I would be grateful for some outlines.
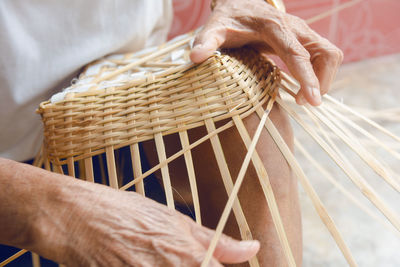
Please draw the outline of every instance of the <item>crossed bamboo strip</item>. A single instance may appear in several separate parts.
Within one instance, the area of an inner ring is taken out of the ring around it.
[[[268,131],[283,155],[294,172],[305,190],[308,196],[311,200],[316,210],[322,221],[325,225],[331,234],[344,256],[350,266],[357,266],[353,257],[349,249],[345,243],[341,234],[340,233],[331,217],[329,215],[326,209],[319,198],[314,189],[306,177],[304,173],[294,156],[277,130],[271,121],[267,119],[265,127]],[[287,111],[284,105],[281,104],[283,103],[278,97],[277,102]],[[257,113],[261,118],[261,111],[257,109]]]
[[[241,185],[245,176],[246,171],[256,147],[259,138],[265,122],[267,120],[270,109],[267,109],[264,113],[258,126],[256,132],[250,145],[240,170],[234,186],[230,194],[226,205],[219,221],[213,237],[211,241],[204,259],[201,265],[203,267],[208,267],[217,244],[222,234],[223,229],[225,226],[228,219],[229,214],[233,206],[236,199]],[[292,266],[296,266],[293,260],[293,265],[291,261],[288,265]],[[270,103],[274,103],[271,100]]]

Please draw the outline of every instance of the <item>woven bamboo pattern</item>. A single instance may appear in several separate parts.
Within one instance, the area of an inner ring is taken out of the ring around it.
[[[118,148],[151,139],[157,132],[165,135],[197,127],[204,125],[204,121],[209,118],[218,121],[228,118],[235,114],[245,117],[252,109],[255,102],[264,104],[269,93],[277,89],[277,83],[279,79],[279,70],[268,61],[259,56],[256,52],[250,49],[239,51],[231,51],[216,55],[200,65],[170,66],[177,63],[166,62],[163,57],[158,61],[144,63],[145,66],[168,66],[167,71],[163,69],[160,74],[149,73],[143,73],[143,77],[129,82],[123,81],[123,85],[118,86],[119,80],[104,89],[99,89],[95,84],[88,92],[67,92],[65,99],[55,103],[50,101],[42,103],[38,111],[42,117],[44,126],[45,146],[48,158],[58,164],[64,164],[67,157],[72,157],[76,160],[82,159],[103,153],[106,147],[112,145]],[[125,63],[116,61],[116,67],[111,68],[103,61],[96,63],[103,65],[97,75],[90,76],[89,71],[91,66],[81,75],[80,80],[98,80],[105,74],[117,69]]]

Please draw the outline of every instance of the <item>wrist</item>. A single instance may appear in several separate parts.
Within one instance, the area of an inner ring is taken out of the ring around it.
[[[56,174],[25,164],[20,163],[6,159],[0,158],[0,188],[6,189],[0,196],[0,210],[3,214],[0,217],[0,243],[33,251],[53,260],[60,261],[63,253],[63,244],[66,244],[66,224],[68,220],[68,210],[70,210],[72,197],[70,192],[76,181],[65,176]]]
[[[0,196],[0,209],[2,213],[0,217],[0,243],[21,248],[25,248],[33,243],[32,231],[32,227],[35,215],[35,210],[38,205],[38,200],[40,197],[39,190],[35,190],[35,185],[31,179],[26,176],[26,164],[22,164],[17,162],[2,158],[0,158],[0,187],[4,190]]]
[[[74,238],[79,238],[77,232],[79,232],[78,226],[81,224],[85,217],[84,215],[89,212],[90,207],[97,201],[93,198],[98,196],[92,193],[94,185],[62,175],[52,174],[53,177],[49,177],[47,190],[42,200],[42,204],[36,215],[36,219],[32,228],[32,234],[35,241],[31,250],[45,257],[60,263],[65,263],[70,254],[71,246],[76,246]]]

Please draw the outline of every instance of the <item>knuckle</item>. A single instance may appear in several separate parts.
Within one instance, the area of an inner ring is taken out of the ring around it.
[[[321,46],[323,49],[323,53],[327,58],[328,60],[333,62],[339,65],[340,64],[342,63],[344,56],[342,50],[337,47],[328,41],[327,39],[323,38],[321,42]]]
[[[337,48],[338,58],[338,62],[341,64],[343,62],[344,56],[343,51],[341,49]]]
[[[304,29],[308,29],[309,27],[308,25],[304,20],[299,17],[295,16],[291,16],[296,26],[299,26]]]
[[[292,61],[290,60],[294,57],[298,58],[302,60],[310,60],[310,54],[299,42],[296,38],[291,32],[282,32],[282,33],[279,37],[282,39],[281,46],[282,59]]]
[[[338,64],[340,64],[343,60],[343,53],[340,49],[336,47],[333,47],[326,50],[325,51],[326,56],[332,61]]]
[[[311,56],[309,52],[302,46],[297,44],[290,44],[287,48],[285,56],[289,58],[290,57],[294,57],[303,61],[310,61]]]

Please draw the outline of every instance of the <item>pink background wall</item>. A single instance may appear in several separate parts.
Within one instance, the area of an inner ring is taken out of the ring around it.
[[[328,39],[342,49],[345,55],[345,62],[362,60],[362,59],[395,53],[400,53],[400,0],[362,0],[353,6],[314,23],[309,25],[320,34]],[[170,37],[192,30],[205,23],[210,12],[209,6],[210,0],[173,0],[175,17],[170,34]],[[287,11],[304,19],[310,18],[346,2],[351,2],[351,0],[285,0]]]

